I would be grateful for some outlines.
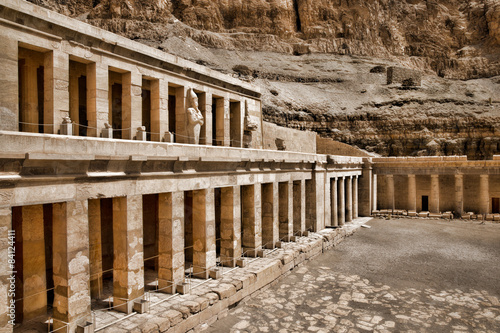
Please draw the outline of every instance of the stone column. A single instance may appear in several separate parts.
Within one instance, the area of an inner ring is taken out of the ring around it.
[[[314,181],[314,174],[312,180],[306,180],[306,196],[305,200],[306,216],[306,231],[315,231],[317,221],[316,212],[316,191]]]
[[[268,184],[262,184],[262,239],[263,247],[266,248],[273,249],[277,241],[279,241],[279,202],[278,183],[272,183]]]
[[[53,330],[61,329],[67,324],[63,322],[69,323],[69,331],[73,332],[78,324],[82,324],[91,319],[89,273],[89,232],[88,205],[86,200],[80,201],[60,203],[53,204],[53,262],[54,292],[53,315],[54,319]]]
[[[346,212],[346,222],[352,222],[353,218],[353,200],[352,181],[352,176],[348,176],[350,177],[347,177],[346,187],[347,191],[346,195],[347,199]]]
[[[489,175],[485,174],[487,175],[480,175],[479,192],[479,213],[482,214],[488,214],[489,212],[489,200],[490,202],[489,193]]]
[[[294,205],[293,214],[293,234],[296,235],[301,236],[304,231],[305,233],[305,180],[293,181],[293,207]]]
[[[386,175],[387,185],[387,189],[386,200],[388,203],[388,209],[392,210],[392,212],[395,208],[394,201],[394,176],[392,175]]]
[[[439,213],[440,211],[439,199],[440,195],[439,190],[439,175],[431,175],[431,185],[429,201],[429,208],[431,213]]]
[[[371,215],[373,198],[373,171],[372,162],[370,158],[363,158],[363,165],[362,174],[358,181],[359,185],[359,198],[358,207],[359,215],[367,217]]]
[[[262,248],[262,235],[261,212],[261,184],[255,184],[251,185],[246,185],[241,187],[242,213],[242,230],[243,228],[242,242],[243,250],[247,256],[255,257],[257,255],[257,251]]]
[[[288,242],[293,234],[293,181],[283,182],[279,183],[279,238],[281,241]]]
[[[464,213],[463,206],[463,175],[459,174],[455,174],[455,210],[458,214],[462,215]]]
[[[161,141],[164,136],[165,132],[167,132],[169,127],[168,120],[168,83],[166,79],[160,78],[151,81],[151,103],[151,141]]]
[[[69,115],[73,124],[73,135],[79,136],[79,128],[78,124],[80,124],[79,113],[79,80],[80,74],[73,65],[70,70],[71,74],[69,78],[69,90],[70,102]]]
[[[136,136],[137,128],[142,126],[142,76],[139,72],[133,71],[122,74],[122,129],[123,127],[122,135],[122,139],[127,139],[132,140]]]
[[[209,270],[216,266],[216,255],[215,222],[214,189],[193,190],[193,275],[198,278],[207,279],[209,275]]]
[[[354,176],[352,182],[353,182],[352,186],[353,190],[352,196],[353,204],[353,219],[359,218],[358,217],[358,176]]]
[[[331,194],[331,181],[330,177],[327,172],[324,175],[325,178],[323,182],[324,186],[324,200],[322,200],[324,209],[324,222],[323,229],[327,226],[332,226],[332,215]]]
[[[2,65],[2,75],[0,75],[0,103],[0,130],[7,131],[17,131],[20,129],[19,122],[19,106],[18,61],[18,41],[14,39],[11,39],[4,35],[1,40],[0,43],[2,51],[0,54],[0,61]]]
[[[184,192],[180,192],[164,193],[159,193],[159,203],[158,207],[159,221],[159,242],[158,244],[159,250],[158,288],[165,293],[175,293],[177,285],[184,283],[184,265],[185,261],[184,254]]]
[[[325,208],[325,199],[327,196],[325,193],[325,183],[326,173],[323,165],[317,164],[316,163],[314,175],[315,199],[315,205],[316,203],[315,212],[316,217],[313,231],[319,231],[325,228],[325,218],[327,215]]]
[[[373,175],[372,188],[372,201],[373,199],[372,206],[372,210],[376,210],[378,209],[377,194],[378,190],[377,181],[377,174],[374,173]]]
[[[176,121],[175,128],[175,143],[188,143],[189,141],[187,135],[187,130],[186,126],[187,120],[186,114],[187,92],[186,87],[176,87],[175,90],[176,105],[175,112],[175,117]]]
[[[241,257],[242,252],[241,243],[241,209],[240,186],[234,186],[232,187],[226,187],[221,189],[221,250],[220,259],[223,266],[235,267],[237,259]]]
[[[46,281],[46,265],[45,250],[44,227],[44,218],[43,205],[33,205],[16,208],[19,214],[14,215],[13,223],[16,236],[16,288],[16,299],[23,298],[16,303],[16,321],[27,321],[42,315],[46,315],[47,309]]]
[[[100,199],[88,200],[89,237],[90,251],[89,257],[90,265],[90,290],[92,299],[100,299],[103,290],[102,271],[102,255],[101,232],[101,210]]]
[[[127,313],[131,313],[133,305],[133,300],[138,298],[144,294],[144,267],[143,244],[143,228],[142,195],[132,195],[130,196],[113,198],[113,245],[114,249],[113,272],[113,297],[116,310]]]
[[[340,177],[339,179],[338,177],[338,196],[339,202],[338,207],[339,215],[338,222],[339,226],[343,226],[345,224],[346,220],[346,214],[345,193],[345,184],[344,177]]]
[[[223,145],[229,147],[231,146],[230,127],[230,102],[229,98],[225,97],[223,101],[224,107],[224,117],[223,124],[224,128],[223,141]]]
[[[38,65],[33,58],[27,57],[24,64],[21,68],[20,75],[23,83],[21,89],[22,98],[21,105],[21,117],[20,121],[24,123],[20,127],[23,132],[39,133],[39,117],[38,94],[37,71]]]
[[[60,130],[61,125],[63,122],[63,118],[69,116],[69,55],[59,50],[52,50],[54,51],[45,53],[44,58],[44,91],[45,98],[44,105],[44,124],[55,124],[50,126],[44,126],[44,132],[46,133],[57,134]]]
[[[416,175],[412,174],[408,174],[408,210],[415,211],[416,211]]]
[[[217,98],[215,99],[216,105],[215,103],[216,121],[216,130],[215,137],[217,144],[217,146],[221,146],[225,145],[224,142],[224,137],[225,115],[225,102],[224,98]]]
[[[0,253],[3,253],[0,257],[0,331],[4,331],[10,333],[13,331],[13,326],[8,323],[11,320],[9,308],[11,298],[8,296],[11,283],[9,279],[12,276],[10,272],[14,271],[15,267],[10,256],[13,256],[13,251],[8,249],[17,241],[15,238],[10,238],[16,236],[12,231],[12,213],[10,208],[0,208],[0,236],[2,240],[0,243]]]
[[[201,129],[200,138],[200,144],[205,145],[212,145],[212,94],[207,92],[199,94],[199,106],[203,116],[204,120],[204,124]]]
[[[338,185],[337,178],[332,178],[331,181],[331,207],[332,205],[331,212],[332,210],[331,217],[332,218],[331,225],[334,226],[338,226],[339,224],[338,211],[338,198],[337,189]]]
[[[107,65],[92,63],[87,65],[87,119],[89,128],[87,130],[87,136],[92,137],[99,137],[101,133],[101,130],[105,128],[104,124],[109,122],[109,99],[108,95],[109,85],[109,74]]]

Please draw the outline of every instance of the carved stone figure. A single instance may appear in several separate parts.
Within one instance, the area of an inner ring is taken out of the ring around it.
[[[245,100],[245,120],[244,118],[245,126],[245,131],[253,131],[257,130],[258,126],[257,122],[256,122],[253,120],[251,118],[249,114],[248,102],[249,101]]]
[[[187,115],[187,129],[188,139],[190,144],[199,144],[199,139],[200,135],[201,127],[204,123],[204,119],[202,114],[199,109],[198,98],[193,89],[190,89],[188,93],[188,99],[189,103],[186,111]]]

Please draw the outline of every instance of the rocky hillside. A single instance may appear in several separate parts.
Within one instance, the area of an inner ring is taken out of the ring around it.
[[[254,82],[263,88],[264,113],[267,120],[286,126],[311,129],[325,136],[385,155],[438,155],[465,154],[474,159],[490,158],[494,154],[500,154],[500,28],[500,2],[496,0],[279,0],[100,0],[30,0],[38,4],[215,69]],[[397,65],[420,70],[424,75],[421,87],[408,89],[385,84],[385,67]]]

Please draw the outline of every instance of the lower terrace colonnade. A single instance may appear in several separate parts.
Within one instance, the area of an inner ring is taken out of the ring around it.
[[[374,212],[406,210],[410,216],[426,216],[439,217],[446,212],[446,216],[452,214],[456,217],[470,218],[473,214],[483,218],[494,219],[493,214],[500,214],[500,177],[498,159],[487,161],[469,161],[465,158],[459,157],[441,158],[408,158],[390,159],[384,158],[374,159],[375,164],[374,187]],[[433,169],[428,167],[430,163],[435,164],[435,170],[439,169],[440,173],[433,173]]]

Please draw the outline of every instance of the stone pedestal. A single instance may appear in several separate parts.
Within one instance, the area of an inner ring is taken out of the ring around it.
[[[144,294],[144,267],[143,244],[143,228],[142,195],[133,195],[131,196],[113,198],[113,244],[114,250],[113,273],[113,304],[118,312],[132,313],[133,300],[138,298]]]
[[[216,266],[216,252],[215,229],[215,218],[214,195],[214,189],[204,189],[193,191],[193,275],[198,278],[207,279],[209,276],[209,270]]]
[[[87,200],[53,204],[53,274],[55,287],[54,292],[53,315],[54,319],[53,330],[61,329],[65,326],[64,322],[69,323],[69,331],[75,331],[77,324],[82,324],[91,319],[89,277],[89,225]]]
[[[159,193],[159,200],[158,210],[159,218],[159,258],[158,281],[158,287],[162,292],[174,294],[176,290],[176,285],[181,285],[184,281],[184,264],[185,260],[184,253],[184,192],[174,192],[170,193]]]
[[[221,189],[221,246],[220,259],[223,266],[235,267],[236,261],[241,255],[241,209],[240,186],[234,186],[232,187],[226,187]]]

